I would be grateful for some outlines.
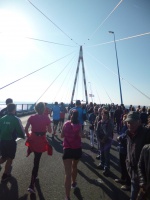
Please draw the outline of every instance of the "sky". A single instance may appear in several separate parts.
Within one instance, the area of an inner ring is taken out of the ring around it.
[[[84,102],[86,100],[85,96],[83,79],[82,66],[84,64],[88,97],[88,102],[105,103],[112,103],[119,104],[121,103],[118,74],[119,67],[123,103],[126,105],[143,105],[150,106],[150,29],[150,0],[57,0],[0,0],[0,68],[1,72],[0,83],[0,102],[4,102],[8,98],[13,98],[14,102],[37,102],[41,101],[50,103],[56,101],[70,103],[77,66],[79,65],[79,71],[74,96],[74,100],[79,99]],[[79,53],[81,45],[83,52],[83,63],[79,59]],[[108,33],[113,30],[114,34]],[[94,97],[89,97],[90,93]],[[118,58],[118,66],[117,63],[117,56]]]

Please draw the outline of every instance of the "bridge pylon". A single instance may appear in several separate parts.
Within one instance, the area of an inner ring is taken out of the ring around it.
[[[88,101],[87,88],[86,82],[85,71],[84,65],[83,54],[82,46],[80,46],[79,56],[78,61],[76,72],[74,83],[72,94],[71,98],[71,102],[73,102],[75,90],[77,81],[78,73],[79,75],[79,71],[80,61],[82,63],[82,67],[83,79],[85,92],[86,104],[88,104]]]

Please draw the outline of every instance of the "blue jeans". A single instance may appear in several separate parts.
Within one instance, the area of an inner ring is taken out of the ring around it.
[[[139,182],[137,177],[135,178],[131,178],[131,193],[130,200],[136,200],[137,198],[137,197],[139,190]]]
[[[101,143],[100,141],[100,155],[101,165],[104,166],[104,170],[105,168],[110,169],[110,155],[111,141],[107,143]]]

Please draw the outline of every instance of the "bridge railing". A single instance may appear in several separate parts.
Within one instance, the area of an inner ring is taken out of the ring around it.
[[[28,115],[35,113],[34,106],[34,104],[16,104],[16,114],[18,117]],[[0,104],[0,110],[1,110],[6,107],[6,104]]]

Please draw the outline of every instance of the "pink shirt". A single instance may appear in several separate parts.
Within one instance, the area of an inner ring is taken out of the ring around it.
[[[45,132],[47,131],[47,127],[51,122],[48,116],[44,115],[34,114],[36,115],[34,115],[30,117],[29,117],[28,121],[31,125],[32,126],[31,131],[34,132]]]
[[[72,124],[71,121],[66,121],[68,122],[64,123],[63,127],[64,137],[63,147],[64,149],[69,148],[74,149],[81,148],[81,135],[80,137],[81,124]]]
[[[34,115],[29,117],[28,121],[31,125],[31,129],[32,133],[31,134],[30,133],[26,142],[26,146],[28,146],[29,147],[31,152],[43,152],[47,151],[49,147],[48,143],[46,139],[46,134],[42,135],[44,136],[38,136],[34,133],[37,132],[44,132],[46,133],[47,131],[47,127],[51,122],[48,116],[47,116],[43,114],[43,115],[36,114]]]

